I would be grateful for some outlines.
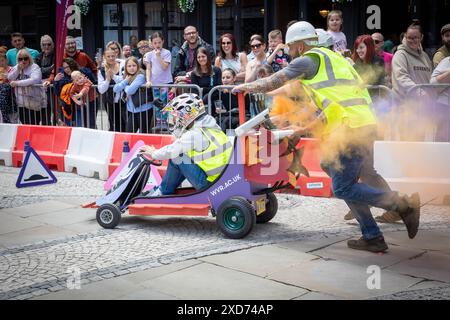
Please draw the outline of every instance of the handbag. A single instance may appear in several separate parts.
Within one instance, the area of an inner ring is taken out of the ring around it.
[[[42,109],[47,107],[47,99],[46,94],[44,88],[37,86],[29,86],[27,87],[17,87],[16,98],[17,106],[29,109],[34,111],[38,111]]]
[[[140,106],[153,101],[154,100],[153,96],[153,92],[152,88],[140,87],[136,92],[136,93],[131,96],[132,101],[135,108],[141,107]]]

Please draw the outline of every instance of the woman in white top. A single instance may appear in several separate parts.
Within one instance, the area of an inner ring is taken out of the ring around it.
[[[252,60],[247,64],[245,76],[245,81],[246,83],[254,81],[257,79],[257,70],[260,65],[268,64],[265,52],[266,48],[266,45],[263,37],[259,35],[253,35],[250,40],[250,45],[251,49],[255,56],[255,59]]]
[[[8,79],[12,88],[14,88],[17,106],[18,106],[20,122],[23,124],[30,124],[39,125],[41,120],[41,109],[47,107],[46,94],[42,87],[36,85],[42,84],[42,75],[40,67],[36,64],[35,64],[31,55],[26,49],[20,49],[17,54],[17,62],[16,66],[12,68],[8,74]]]
[[[120,94],[114,95],[113,91],[113,87],[116,83],[120,83],[123,79],[123,75],[121,71],[121,63],[117,60],[115,51],[112,49],[106,49],[103,58],[103,65],[99,68],[97,76],[98,80],[98,91],[102,96],[102,100],[107,110],[109,122],[109,130],[117,132],[126,132],[126,106],[121,106],[120,99]]]
[[[231,33],[227,33],[222,35],[219,39],[220,47],[220,54],[216,57],[214,66],[220,68],[222,71],[226,69],[230,69],[234,71],[236,75],[236,79],[237,83],[245,81],[245,72],[247,64],[247,58],[246,54],[238,52],[238,49],[236,43],[235,38]]]

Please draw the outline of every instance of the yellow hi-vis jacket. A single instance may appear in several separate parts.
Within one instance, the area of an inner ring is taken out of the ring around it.
[[[187,156],[205,172],[207,176],[207,180],[211,182],[215,181],[219,176],[226,166],[230,158],[233,149],[233,145],[228,139],[224,132],[218,129],[207,128],[203,129],[200,129],[202,133],[207,139],[209,142],[209,146],[204,150],[200,152],[193,150],[187,153]]]
[[[317,56],[320,60],[320,64],[318,72],[314,78],[307,80],[300,80],[312,91],[313,99],[316,104],[325,114],[327,121],[324,134],[331,132],[343,125],[353,128],[357,128],[369,125],[377,124],[376,117],[369,106],[372,102],[371,98],[360,77],[355,70],[344,57],[326,48],[314,48],[305,53],[306,56]]]

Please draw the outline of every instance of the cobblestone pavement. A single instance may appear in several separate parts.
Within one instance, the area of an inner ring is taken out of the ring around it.
[[[351,237],[359,235],[359,229],[355,223],[343,222],[343,216],[348,210],[342,200],[306,197],[279,193],[279,212],[272,222],[264,225],[257,225],[249,236],[240,240],[225,239],[217,229],[214,218],[136,217],[124,216],[118,228],[111,230],[98,229],[97,231],[12,248],[0,249],[0,299],[25,299],[66,289],[68,277],[75,272],[81,272],[81,284],[89,283],[159,266],[218,253],[229,252],[261,245],[305,239],[318,239],[339,236]],[[74,174],[55,172],[58,183],[35,188],[16,189],[14,185],[19,169],[0,166],[0,208],[11,208],[51,200],[67,201],[76,205],[92,201],[103,194],[103,181],[81,177]],[[422,209],[421,229],[437,229],[450,227],[450,207],[427,205]],[[444,290],[408,292],[404,294],[415,297],[442,295],[449,295],[448,288]],[[382,225],[383,231],[405,230],[402,224]],[[386,298],[401,299],[403,295],[400,293]]]

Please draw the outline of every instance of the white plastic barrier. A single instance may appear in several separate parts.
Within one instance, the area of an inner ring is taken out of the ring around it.
[[[0,160],[4,160],[5,166],[12,166],[12,152],[15,146],[17,129],[18,124],[6,124],[2,123],[0,126]]]
[[[408,194],[415,192],[419,192],[421,196],[421,201],[425,202],[437,197],[432,203],[441,204],[444,196],[450,195],[450,143],[444,142],[411,142],[389,141],[376,141],[374,148],[374,164],[375,168],[386,180],[393,190]]]
[[[72,131],[68,150],[64,158],[66,172],[72,172],[75,167],[78,174],[84,176],[93,177],[97,171],[100,179],[103,180],[107,180],[108,176],[108,165],[111,157],[114,139],[114,133],[112,132],[81,128],[73,128]]]

